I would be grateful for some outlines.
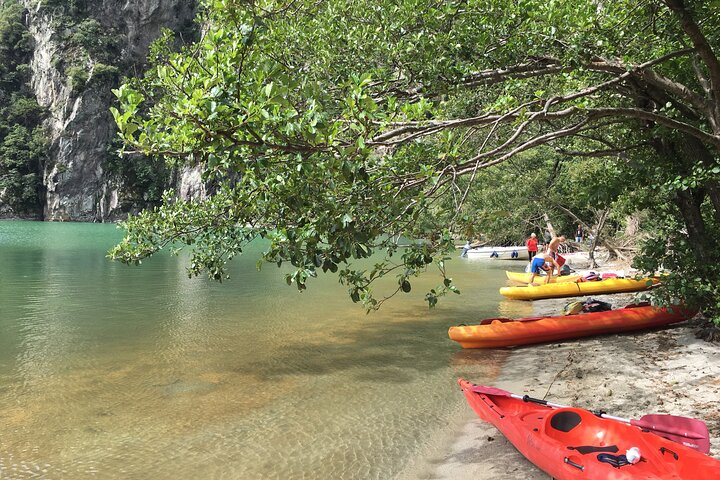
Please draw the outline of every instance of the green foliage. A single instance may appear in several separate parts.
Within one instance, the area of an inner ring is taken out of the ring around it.
[[[70,42],[83,47],[89,51],[97,51],[106,47],[103,36],[105,30],[101,24],[96,20],[92,18],[88,18],[77,24],[74,31],[69,38]]]
[[[38,105],[29,87],[30,69],[28,64],[32,50],[31,36],[22,21],[24,11],[21,5],[13,0],[0,4],[0,190],[2,194],[0,201],[18,213],[36,215],[41,211],[40,200],[43,196],[42,189],[42,174],[47,155],[47,143],[40,125],[46,114],[45,110]]]
[[[40,0],[38,7],[41,9],[50,9],[59,14],[65,17],[71,18],[85,15],[87,10],[87,0]]]
[[[691,305],[701,305],[705,315],[720,326],[720,286],[717,281],[711,282],[707,280],[720,278],[720,266],[716,261],[703,263],[697,261],[688,237],[682,232],[683,226],[678,221],[677,212],[670,209],[655,209],[652,223],[657,229],[657,236],[644,242],[642,254],[635,258],[634,266],[643,271],[651,272],[662,271],[667,272],[662,281],[663,287],[653,291],[655,300],[659,303],[670,305],[682,302]],[[708,241],[699,248],[712,248],[714,242]]]
[[[123,186],[123,197],[128,204],[118,207],[124,211],[130,211],[135,205],[146,205],[152,208],[160,205],[165,190],[170,187],[169,182],[172,177],[170,170],[161,158],[148,158],[138,155],[127,156],[121,159],[116,153],[119,147],[115,141],[108,149],[107,159],[103,165],[109,175],[119,180]]]
[[[39,204],[41,183],[42,165],[47,151],[47,147],[43,132],[39,127],[32,131],[21,125],[15,124],[9,130],[0,143],[0,190],[4,190],[2,199],[3,203],[9,205],[16,211],[20,213],[37,213],[41,208]]]
[[[40,124],[45,114],[45,110],[37,104],[37,101],[33,98],[24,97],[15,95],[8,106],[2,110],[4,121],[10,124],[18,124],[30,128]]]
[[[22,6],[14,0],[0,5],[0,90],[7,95],[11,92],[23,89],[25,82],[29,81],[30,76],[25,67],[32,49],[32,36],[22,22],[23,10]]]
[[[67,69],[66,72],[73,94],[77,95],[84,90],[89,78],[89,74],[84,66],[74,66]]]
[[[92,66],[92,68],[89,72],[85,66],[75,66],[69,67],[66,71],[72,90],[75,95],[79,94],[91,85],[104,85],[112,87],[116,84],[119,78],[119,67],[97,63]]]
[[[53,21],[60,49],[56,52],[52,61],[54,67],[59,71],[66,74],[74,95],[78,95],[91,86],[103,85],[107,88],[116,86],[119,79],[119,71],[122,65],[118,65],[121,56],[122,34],[111,27],[90,16],[85,0],[58,1],[54,0],[44,0],[40,6],[40,10],[51,10],[50,17]]]
[[[121,46],[119,42],[121,37],[119,33],[92,18],[87,18],[80,21],[79,17],[70,23],[80,22],[73,25],[70,33],[67,39],[68,46],[68,50],[65,55],[66,58],[69,53],[78,60],[86,55],[100,63],[107,63],[116,62],[120,54],[120,50]],[[73,59],[70,59],[72,64]]]
[[[112,86],[116,85],[120,76],[118,67],[100,63],[96,63],[93,67],[91,81],[97,84],[103,84]]]
[[[201,165],[212,195],[205,203],[178,201],[167,195],[162,206],[128,220],[128,236],[111,254],[122,261],[136,262],[169,244],[191,248],[191,275],[207,271],[212,278],[224,278],[224,264],[256,236],[272,240],[262,261],[295,266],[287,281],[302,290],[318,270],[338,273],[352,300],[374,309],[379,305],[370,285],[379,277],[394,274],[398,279],[396,293],[410,291],[410,279],[435,262],[439,268],[443,286],[428,293],[427,302],[434,306],[438,295],[453,290],[441,259],[452,248],[451,233],[490,233],[498,241],[516,242],[538,226],[543,212],[558,219],[558,229],[568,232],[578,218],[591,218],[599,210],[613,209],[617,216],[644,207],[655,197],[689,228],[693,206],[703,205],[703,213],[688,234],[691,245],[703,230],[718,238],[712,218],[719,206],[705,201],[715,184],[720,119],[708,106],[704,75],[717,72],[711,60],[685,48],[699,37],[686,34],[687,23],[661,2],[650,8],[635,0],[562,2],[533,0],[472,2],[419,0],[255,2],[207,0],[202,11],[203,38],[175,53],[168,34],[151,49],[152,68],[142,80],[129,81],[115,91],[120,106],[112,111],[127,152],[166,157],[170,163]],[[717,18],[715,10],[694,2],[686,13],[690,19]],[[712,22],[697,24],[713,48],[719,48],[716,28]],[[358,267],[372,252],[384,256],[373,268]],[[703,269],[699,277],[704,285],[716,281]],[[413,239],[401,251],[398,239]]]

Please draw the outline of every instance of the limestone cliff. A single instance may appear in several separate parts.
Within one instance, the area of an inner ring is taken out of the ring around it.
[[[48,109],[47,127],[50,143],[50,158],[44,176],[46,195],[44,214],[45,220],[101,221],[112,220],[124,215],[126,210],[139,207],[124,199],[124,187],[116,176],[109,175],[106,168],[108,156],[113,154],[109,145],[115,134],[115,126],[108,109],[114,100],[111,89],[117,86],[121,76],[141,72],[150,43],[159,36],[161,29],[167,28],[177,32],[191,31],[195,10],[195,0],[20,0],[28,12],[26,21],[34,39],[35,49],[31,63],[33,88],[39,104]],[[112,39],[106,46],[100,42],[101,35]],[[92,43],[94,51],[82,48],[83,42]],[[78,14],[84,17],[82,25],[77,18]]]

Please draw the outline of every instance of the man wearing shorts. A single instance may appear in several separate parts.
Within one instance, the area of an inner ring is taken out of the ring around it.
[[[552,256],[546,253],[542,256],[537,256],[532,259],[530,270],[531,276],[529,284],[533,284],[535,277],[541,274],[541,271],[545,271],[547,274],[545,281],[546,284],[550,282],[553,275],[553,267],[558,265],[555,261]]]
[[[566,238],[562,234],[561,236],[552,238],[552,240],[548,243],[546,252],[552,257],[554,265],[558,268],[558,274],[559,272],[560,266],[557,262],[558,254],[558,250],[561,243],[565,242]]]

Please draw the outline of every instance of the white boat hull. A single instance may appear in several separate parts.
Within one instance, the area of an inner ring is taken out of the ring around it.
[[[528,254],[527,247],[523,246],[512,246],[508,247],[478,247],[467,250],[466,255],[468,259],[514,259],[528,261]]]

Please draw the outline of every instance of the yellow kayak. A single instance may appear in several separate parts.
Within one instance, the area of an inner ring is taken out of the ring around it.
[[[508,287],[501,288],[500,293],[506,297],[513,299],[528,300],[551,298],[558,298],[579,296],[643,291],[659,283],[659,277],[647,277],[639,280],[624,278],[610,278],[599,281],[571,282],[554,283],[539,285]]]
[[[506,271],[506,275],[509,280],[520,283],[528,284],[532,275],[531,273],[519,272],[514,272]],[[582,277],[578,275],[566,275],[564,276],[554,276],[550,279],[550,283],[575,282]],[[545,276],[538,275],[535,279],[535,284],[543,284],[545,281]]]

